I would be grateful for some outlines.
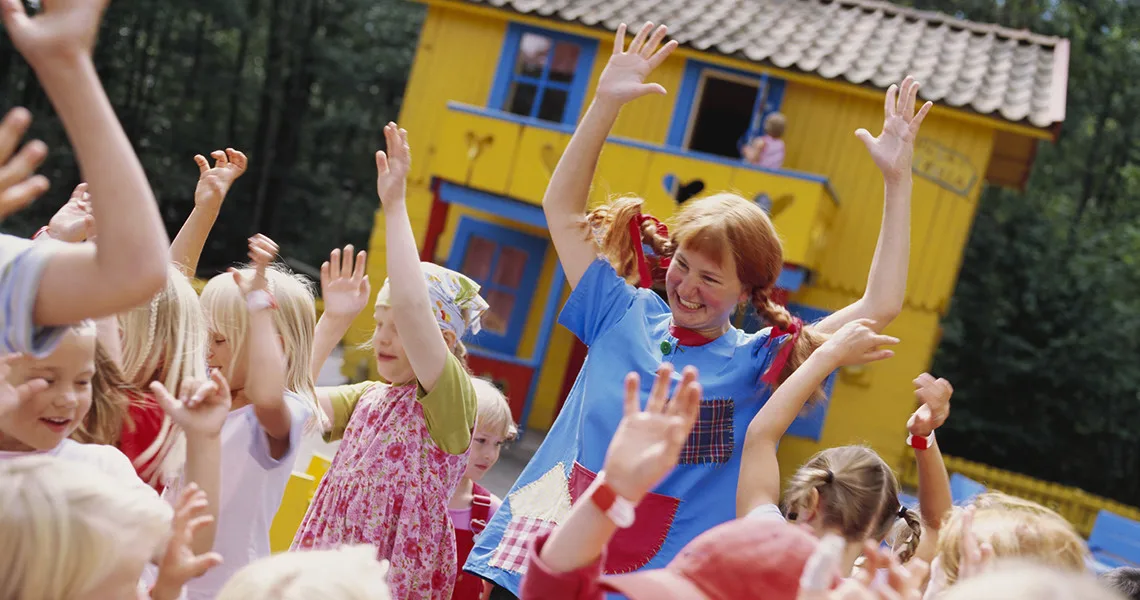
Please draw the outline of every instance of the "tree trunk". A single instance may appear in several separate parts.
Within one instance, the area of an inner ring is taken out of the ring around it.
[[[237,122],[239,113],[238,106],[243,88],[244,70],[254,24],[260,15],[262,4],[262,0],[250,0],[248,5],[245,25],[241,30],[230,88],[227,134],[227,143],[233,143],[237,138]],[[276,32],[271,28],[275,22],[277,1],[274,0],[269,35],[271,44]]]
[[[285,21],[287,13],[292,14],[287,7],[282,7],[283,0],[271,0],[268,32],[265,79],[261,90],[258,113],[259,117],[253,158],[255,187],[253,193],[254,206],[251,224],[253,234],[264,228],[263,214],[269,188],[269,180],[277,162],[276,151],[281,112],[282,83],[287,65],[288,34],[291,27],[282,27],[291,23]]]

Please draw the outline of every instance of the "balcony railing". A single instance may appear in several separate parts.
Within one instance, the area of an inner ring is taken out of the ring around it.
[[[785,262],[813,269],[817,262],[839,202],[825,177],[788,170],[772,170],[752,166],[738,160],[611,136],[607,141],[594,180],[591,203],[598,203],[610,196],[632,194],[645,199],[645,212],[664,219],[672,215],[694,190],[702,190],[698,195],[729,190],[766,205],[784,244]],[[539,206],[552,172],[571,135],[573,127],[451,102],[443,126],[438,129],[430,175],[458,184]]]

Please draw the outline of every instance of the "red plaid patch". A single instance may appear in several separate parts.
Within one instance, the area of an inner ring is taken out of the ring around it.
[[[526,559],[532,540],[542,534],[551,532],[556,526],[555,522],[529,517],[522,517],[514,516],[510,522],[505,533],[489,563],[491,566],[520,574],[525,572]]]
[[[699,417],[681,453],[679,463],[693,465],[711,463],[727,463],[734,452],[734,401],[730,399],[713,399],[701,401]]]

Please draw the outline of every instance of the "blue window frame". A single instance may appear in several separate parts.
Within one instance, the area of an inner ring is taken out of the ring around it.
[[[459,222],[447,266],[466,275],[481,285],[481,294],[491,307],[483,318],[482,331],[471,339],[474,345],[497,352],[515,356],[524,330],[548,245],[547,240],[468,216],[462,216]]]
[[[824,399],[816,405],[800,414],[786,431],[788,435],[819,441],[833,391],[838,371],[831,373],[823,383]],[[790,312],[801,319],[806,323],[813,323],[831,314],[830,311],[793,303],[789,303],[787,307]],[[745,315],[742,329],[748,332],[755,332],[767,326],[760,321],[752,307],[748,307]]]
[[[488,104],[489,108],[552,122],[574,124],[577,120],[585,95],[598,45],[597,41],[568,34],[512,23],[506,34]]]
[[[781,107],[785,88],[784,80],[772,76],[712,65],[692,59],[687,61],[666,140],[669,146],[728,156],[728,143],[715,144],[697,134],[703,119],[711,116],[718,121],[710,128],[720,135],[734,137],[737,153],[747,141],[762,134],[764,121]],[[706,94],[713,85],[725,87]],[[706,101],[724,104],[724,106],[706,105]]]

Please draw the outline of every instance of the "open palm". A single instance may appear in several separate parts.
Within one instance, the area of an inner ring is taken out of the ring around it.
[[[665,94],[666,90],[660,84],[647,84],[644,79],[667,58],[678,45],[673,40],[658,49],[668,30],[663,24],[653,32],[653,23],[646,23],[635,37],[627,50],[625,46],[626,26],[623,22],[619,27],[616,34],[612,54],[599,79],[596,95],[599,99],[623,104],[647,94]]]
[[[324,305],[324,313],[332,316],[353,318],[367,306],[370,294],[370,283],[365,271],[367,256],[366,251],[359,251],[353,260],[353,247],[350,243],[343,250],[335,249],[330,253],[330,259],[321,265],[321,278],[322,298]]]
[[[406,192],[406,181],[410,169],[411,155],[406,130],[400,128],[394,123],[390,122],[384,129],[387,150],[376,152],[376,160],[378,176],[377,181],[377,191],[382,204],[387,205],[403,202]]]
[[[915,140],[922,122],[932,107],[932,103],[926,102],[915,114],[915,106],[920,84],[908,75],[900,87],[893,85],[886,91],[884,108],[885,116],[882,132],[875,138],[866,129],[859,129],[855,134],[866,146],[872,158],[888,181],[896,180],[910,173]]]
[[[699,412],[701,390],[697,381],[697,370],[691,367],[686,369],[671,402],[666,400],[673,367],[667,364],[660,367],[644,411],[640,409],[640,381],[636,372],[626,376],[624,415],[608,448],[603,469],[610,484],[622,497],[636,503],[676,466],[681,450],[686,442]]]
[[[189,434],[213,436],[219,435],[229,413],[232,401],[229,385],[219,371],[214,370],[207,381],[188,379],[181,384],[177,399],[159,382],[152,382],[151,389],[161,407],[179,427]]]

